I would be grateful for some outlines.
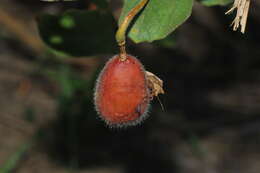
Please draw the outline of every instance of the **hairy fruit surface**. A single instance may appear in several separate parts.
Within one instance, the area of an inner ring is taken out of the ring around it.
[[[100,116],[109,126],[114,127],[121,127],[135,125],[141,123],[147,116],[147,111],[149,106],[150,98],[150,93],[147,80],[145,71],[140,61],[131,55],[127,55],[125,60],[120,59],[119,55],[116,55],[108,61],[99,76],[96,85],[94,98],[96,109]]]

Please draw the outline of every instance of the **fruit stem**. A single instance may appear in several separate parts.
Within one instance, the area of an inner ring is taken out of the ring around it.
[[[139,2],[134,8],[133,7],[130,11],[126,16],[120,25],[118,29],[116,34],[116,38],[118,45],[120,48],[120,60],[124,61],[126,58],[126,51],[125,47],[126,41],[126,32],[129,25],[136,15],[140,12],[143,7],[147,4],[148,0],[141,0],[140,4]]]

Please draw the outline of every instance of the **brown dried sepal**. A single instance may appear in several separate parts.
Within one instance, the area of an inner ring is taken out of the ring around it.
[[[146,75],[149,89],[150,89],[151,98],[152,100],[154,96],[158,96],[159,94],[163,94],[165,93],[163,89],[163,81],[158,77],[152,73],[147,71],[146,70]]]

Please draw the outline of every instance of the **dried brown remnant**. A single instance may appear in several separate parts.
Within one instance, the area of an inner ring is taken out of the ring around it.
[[[235,10],[236,8],[236,16],[231,25],[233,25],[233,30],[235,31],[240,27],[242,33],[246,32],[245,31],[247,20],[249,8],[250,2],[250,0],[234,0],[234,3],[231,9],[226,12],[225,14],[229,14]]]
[[[146,75],[149,89],[150,89],[151,98],[152,100],[154,96],[158,96],[159,94],[163,94],[165,93],[163,89],[163,81],[158,77],[152,73],[147,71],[146,70]]]

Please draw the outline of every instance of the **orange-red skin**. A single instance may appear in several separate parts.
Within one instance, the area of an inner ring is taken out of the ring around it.
[[[116,55],[108,61],[99,76],[97,82],[95,90],[95,103],[96,109],[100,116],[109,126],[114,127],[120,127],[134,125],[139,124],[142,120],[146,118],[147,112],[149,105],[150,100],[146,77],[144,69],[141,63],[134,56],[128,55],[125,61],[120,60],[118,55]]]

